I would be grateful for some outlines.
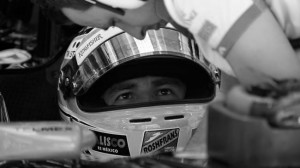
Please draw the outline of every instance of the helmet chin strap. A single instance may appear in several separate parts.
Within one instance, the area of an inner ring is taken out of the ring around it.
[[[84,0],[87,2],[91,4],[96,5],[102,8],[110,11],[119,15],[125,16],[123,15],[125,15],[125,11],[123,9],[119,8],[115,8],[105,4],[99,2],[95,0]]]

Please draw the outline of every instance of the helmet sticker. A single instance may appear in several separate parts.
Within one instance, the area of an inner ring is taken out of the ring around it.
[[[65,57],[63,58],[67,59],[71,59],[75,56],[75,52],[78,46],[79,46],[82,39],[74,39],[69,46],[65,54]]]
[[[143,142],[141,150],[141,154],[152,154],[166,152],[172,152],[176,150],[179,136],[179,133],[180,129],[178,128],[174,128],[176,129],[159,130],[151,131],[146,131],[144,134]]]
[[[87,56],[96,48],[102,43],[114,36],[122,32],[123,32],[123,30],[116,28],[112,27],[107,30],[99,29],[95,29],[93,30],[89,33],[86,36],[82,41],[81,44],[76,52],[76,56],[77,64],[80,65]],[[87,39],[89,40],[86,40]]]
[[[85,36],[85,34],[81,34],[79,35],[73,39],[68,48],[65,54],[65,57],[63,58],[68,59],[72,59],[75,55],[75,53],[77,49],[80,45],[81,42]]]
[[[75,55],[75,51],[69,50],[67,50],[65,55],[65,59],[72,59]]]
[[[109,134],[100,132],[95,132],[95,133],[97,137],[97,142],[95,146],[94,145],[93,150],[100,152],[112,154],[117,155],[126,156],[130,156],[129,147],[128,149],[128,144],[126,136],[122,135]]]

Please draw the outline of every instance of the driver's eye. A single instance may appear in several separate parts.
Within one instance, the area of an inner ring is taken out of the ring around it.
[[[173,92],[169,89],[160,89],[158,92],[159,97],[160,96],[173,94],[171,93]]]
[[[118,100],[124,100],[131,99],[132,98],[132,94],[130,93],[124,93],[120,95],[115,99]]]

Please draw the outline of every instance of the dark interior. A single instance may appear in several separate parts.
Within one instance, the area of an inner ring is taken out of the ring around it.
[[[31,54],[32,58],[23,64],[23,69],[7,69],[8,65],[4,64],[0,65],[0,91],[4,98],[11,121],[30,121],[53,120],[60,120],[57,102],[57,79],[63,52],[66,48],[74,36],[82,27],[65,22],[61,18],[61,13],[52,13],[50,18],[29,0],[0,0],[0,51],[3,50],[15,48],[26,50]],[[58,21],[51,18],[60,19]]]

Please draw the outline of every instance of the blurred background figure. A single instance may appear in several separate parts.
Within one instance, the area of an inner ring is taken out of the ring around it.
[[[15,66],[17,65],[15,64],[20,64],[25,62],[31,59],[32,55],[25,50],[20,49],[16,48],[12,49],[7,49],[0,51],[0,64],[1,66],[6,65],[7,67],[5,68],[11,68]],[[2,66],[1,69],[3,68]]]

